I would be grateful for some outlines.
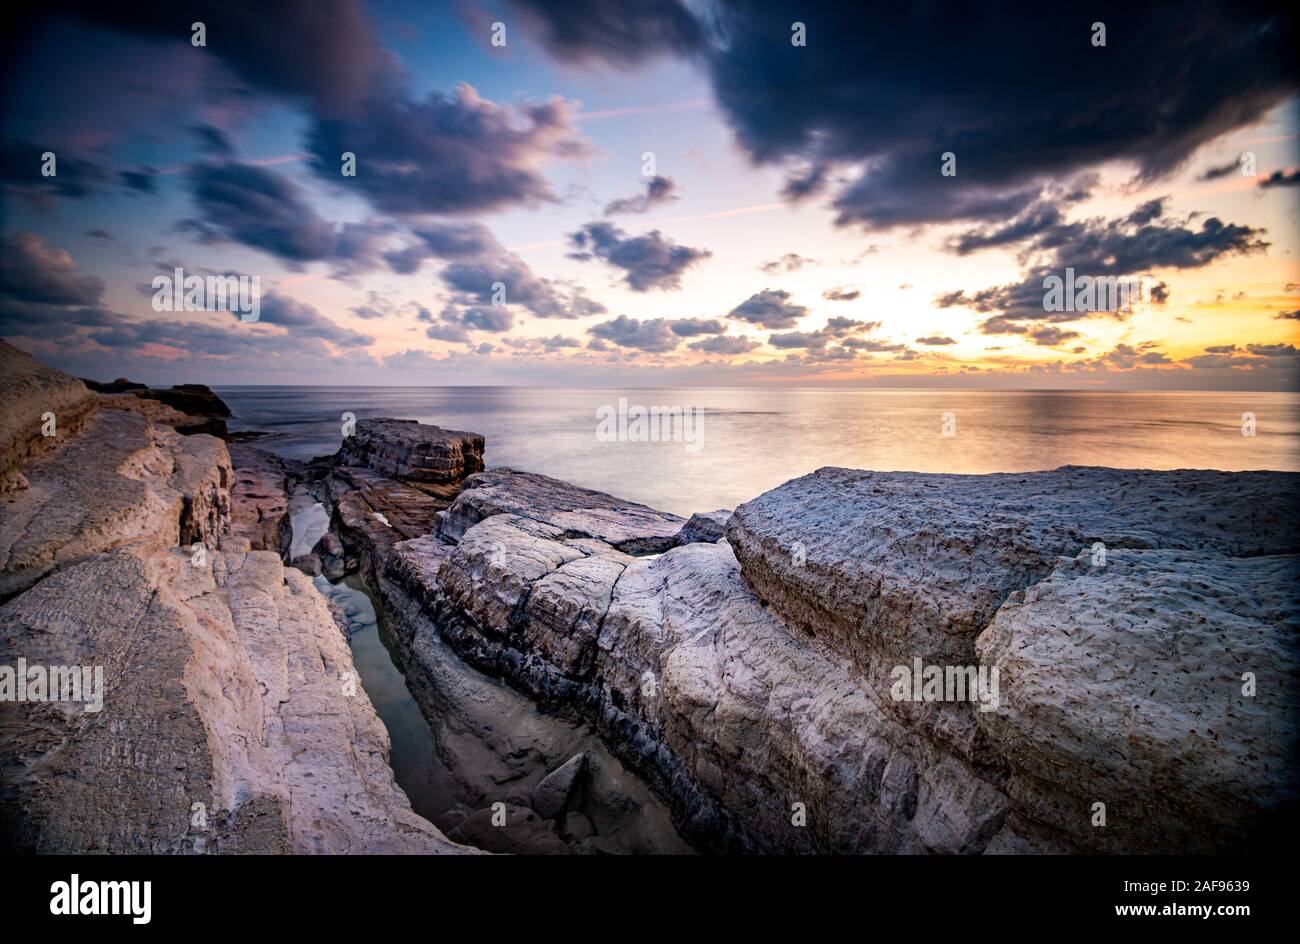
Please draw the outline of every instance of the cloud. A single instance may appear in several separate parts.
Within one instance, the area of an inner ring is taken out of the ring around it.
[[[225,237],[271,254],[292,263],[328,259],[335,255],[338,243],[334,226],[321,218],[306,203],[295,186],[281,175],[261,167],[233,162],[198,163],[189,170],[189,182],[200,217],[200,231]]]
[[[1259,188],[1288,187],[1300,186],[1300,168],[1286,172],[1279,170],[1258,182]]]
[[[1028,336],[1039,346],[1055,346],[1080,337],[1080,332],[1062,329],[1054,325],[1050,325],[1036,328],[1028,332]]]
[[[795,272],[806,266],[820,264],[815,260],[804,257],[797,253],[791,252],[785,254],[779,259],[760,264],[759,269],[769,274],[778,274],[784,272]]]
[[[606,307],[588,297],[580,288],[558,281],[537,276],[521,258],[501,245],[487,227],[475,222],[428,223],[413,230],[418,242],[404,248],[385,253],[384,257],[394,271],[405,274],[416,271],[426,258],[436,258],[448,261],[440,274],[441,281],[456,295],[457,302],[468,305],[521,305],[539,317],[573,319],[606,313]]]
[[[1300,320],[1300,309],[1295,310],[1283,311],[1274,316],[1275,319],[1284,320]]]
[[[1023,7],[1012,17],[991,16],[979,6],[948,4],[871,8],[848,4],[814,5],[796,12],[806,27],[807,47],[792,46],[789,25],[794,17],[784,0],[749,0],[701,7],[692,30],[685,4],[638,2],[603,29],[605,4],[587,0],[556,4],[533,0],[528,5],[557,42],[543,45],[566,62],[597,60],[628,68],[660,48],[704,58],[718,104],[752,162],[791,168],[787,192],[796,197],[828,188],[832,172],[841,168],[849,179],[831,196],[840,224],[876,229],[958,221],[996,221],[1021,213],[1042,197],[1046,183],[1112,161],[1130,161],[1145,180],[1171,173],[1207,142],[1255,122],[1297,90],[1289,50],[1296,45],[1295,16],[1276,7],[1209,1],[1180,16],[1160,6],[1104,3],[1083,20],[1068,5]],[[1092,46],[1090,25],[1095,19],[1107,23],[1107,47]],[[956,154],[957,176],[940,176],[942,153]],[[645,51],[633,40],[643,16],[652,41]],[[668,22],[676,25],[677,43],[653,43]]]
[[[322,339],[346,348],[367,347],[375,342],[373,337],[340,327],[324,316],[313,306],[277,293],[268,293],[261,301],[260,322],[285,327],[291,334]],[[232,313],[237,319],[239,313]]]
[[[590,327],[587,332],[595,338],[611,342],[621,347],[636,349],[652,353],[663,353],[673,350],[678,346],[680,339],[666,319],[659,318],[644,321],[620,315],[616,318]]]
[[[78,275],[78,267],[70,253],[64,249],[52,246],[42,236],[27,232],[18,232],[0,237],[0,295],[21,302],[44,305],[70,305],[93,306],[98,304],[105,288],[103,281],[97,277]]]
[[[812,351],[825,351],[832,340],[842,339],[874,330],[882,325],[880,321],[866,322],[840,317],[834,317],[829,320],[826,326],[813,332],[793,332],[769,335],[768,343],[774,347],[786,349],[804,349]]]
[[[725,323],[716,319],[677,319],[669,322],[670,327],[674,334],[683,337],[692,337],[707,334],[722,334],[728,329]]]
[[[861,296],[861,291],[857,289],[847,286],[825,289],[822,294],[823,298],[830,301],[851,301],[855,300]]]
[[[675,192],[675,183],[672,178],[657,175],[650,178],[646,186],[646,192],[633,197],[614,200],[605,207],[604,215],[608,216],[623,213],[644,213],[653,207],[679,199]]]
[[[617,3],[583,1],[558,3],[553,0],[509,0],[510,7],[518,13],[523,21],[521,33],[539,43],[550,55],[563,62],[579,64],[602,62],[621,68],[630,68],[663,54],[691,55],[703,49],[706,37],[704,28],[683,3],[673,0],[621,0]]]
[[[359,191],[379,210],[396,215],[481,213],[556,199],[540,170],[541,162],[555,158],[572,160],[586,157],[592,151],[572,123],[572,105],[556,97],[544,102],[523,102],[516,108],[503,107],[481,97],[473,87],[461,83],[451,95],[434,92],[420,102],[401,90],[386,90],[367,101],[366,106],[344,116],[319,118],[307,133],[312,166],[321,177],[347,190]],[[341,155],[347,151],[356,155],[356,177],[341,176]]]
[[[1091,317],[1093,312],[1044,310],[1044,279],[1052,275],[1064,279],[1066,267],[1074,269],[1078,276],[1132,278],[1158,268],[1197,269],[1228,255],[1262,252],[1270,245],[1262,239],[1263,230],[1249,226],[1225,223],[1217,217],[1205,218],[1197,228],[1190,219],[1162,218],[1164,201],[1146,203],[1124,218],[1066,222],[1058,219],[1032,230],[1018,242],[1023,251],[1043,261],[1027,271],[1022,281],[971,292],[959,290],[939,294],[934,303],[940,308],[963,306],[992,316],[982,327],[984,333],[1024,333],[1013,326],[1016,321],[1066,322]],[[1159,305],[1168,302],[1168,285],[1160,282],[1150,285],[1150,302]]]
[[[792,328],[810,311],[805,307],[790,302],[791,294],[783,290],[764,289],[748,298],[729,312],[728,317],[774,330]]]
[[[568,237],[576,250],[571,256],[582,261],[596,257],[625,272],[624,280],[633,291],[644,292],[654,289],[666,290],[679,289],[682,275],[691,267],[712,256],[711,251],[676,244],[657,230],[638,236],[630,236],[612,223],[593,221]]]
[[[140,35],[190,45],[189,22],[201,21],[206,24],[209,42],[202,52],[218,59],[252,89],[272,96],[307,99],[318,110],[329,113],[355,107],[375,85],[393,80],[394,66],[376,39],[363,6],[351,0],[319,0],[315,2],[268,4],[254,0],[197,0],[188,7],[183,25],[166,3],[105,4],[90,0],[60,4],[91,22]]]
[[[703,338],[688,345],[688,349],[714,354],[736,355],[746,353],[760,346],[760,342],[744,336],[729,336],[717,335],[711,337]]]
[[[950,337],[942,336],[929,336],[916,339],[916,343],[927,346],[945,346],[954,344],[957,342]]]
[[[146,166],[131,170],[123,170],[119,172],[119,179],[124,186],[135,192],[151,195],[157,193],[156,179],[157,173],[156,169]]]
[[[7,193],[24,195],[40,206],[48,208],[54,197],[79,199],[86,197],[106,184],[109,179],[109,173],[97,162],[60,148],[54,151],[56,175],[46,177],[41,173],[45,163],[43,155],[51,149],[26,141],[7,141],[0,143],[0,182]]]

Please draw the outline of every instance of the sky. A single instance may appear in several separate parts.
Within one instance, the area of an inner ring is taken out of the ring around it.
[[[613,386],[851,385],[905,387],[1300,390],[1300,80],[1295,67],[1296,16],[1280,3],[998,5],[905,2],[869,12],[862,3],[501,0],[493,3],[52,3],[16,16],[4,42],[0,336],[77,376],[161,383]],[[220,310],[158,310],[154,278],[175,273],[257,277],[259,320]],[[1067,271],[1145,285],[1141,298],[1118,310],[1051,310],[1043,281]]]

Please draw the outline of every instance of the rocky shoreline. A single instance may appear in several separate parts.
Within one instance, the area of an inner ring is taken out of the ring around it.
[[[62,704],[5,704],[0,730],[6,843],[33,851],[125,851],[678,852],[703,852],[1012,853],[1254,852],[1269,845],[1298,804],[1295,767],[1300,621],[1297,474],[1071,468],[1019,475],[949,476],[823,468],[737,507],[685,519],[534,473],[485,468],[483,436],[396,420],[362,419],[336,455],[299,464],[206,434],[179,405],[220,412],[193,386],[168,400],[129,392],[97,393],[1,343],[7,397],[0,447],[0,547],[5,553],[0,660],[106,666],[106,708],[95,716]],[[352,655],[325,598],[290,562],[291,515],[320,501],[329,530],[294,566],[335,580],[356,572],[383,610],[410,689],[431,727],[461,737],[476,804],[431,824],[414,814],[387,766],[388,738],[363,690],[342,694]],[[489,680],[501,680],[573,729],[530,752],[527,718],[508,738],[486,721],[502,705]],[[968,669],[995,685],[983,698],[899,697],[900,669]],[[60,419],[55,443],[39,434],[47,410]],[[194,802],[210,814],[201,828],[191,823]]]

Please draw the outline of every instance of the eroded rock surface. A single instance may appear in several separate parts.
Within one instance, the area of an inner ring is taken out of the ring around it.
[[[138,542],[161,548],[198,542],[214,547],[229,530],[231,467],[223,442],[204,435],[183,436],[140,415],[118,410],[99,410],[79,433],[68,436],[59,449],[21,467],[29,486],[0,500],[0,600],[30,586],[55,568],[119,546]]]
[[[594,538],[629,553],[658,553],[673,545],[683,524],[681,518],[642,505],[546,476],[500,468],[470,476],[441,523],[440,533],[449,540],[456,541],[471,527],[493,515],[514,514],[548,524],[575,536]]]
[[[0,659],[11,665],[20,656],[34,664],[102,666],[105,691],[102,711],[86,712],[81,705],[30,702],[8,707],[0,723],[5,795],[3,830],[14,848],[40,852],[455,852],[457,848],[411,811],[387,764],[388,738],[363,691],[346,694],[345,677],[353,668],[346,640],[307,577],[284,568],[274,552],[215,552],[199,567],[183,549],[151,550],[138,545],[97,556],[61,570],[0,609]]]
[[[383,576],[408,625],[423,617],[464,659],[528,692],[546,707],[586,713],[613,751],[668,798],[678,825],[704,848],[827,852],[1228,851],[1253,848],[1276,820],[1295,810],[1295,778],[1284,751],[1294,743],[1296,624],[1296,476],[1271,473],[1151,473],[1069,468],[1024,476],[931,476],[828,469],[788,484],[738,508],[722,543],[692,542],[646,559],[613,546],[631,536],[616,499],[574,502],[572,486],[501,470],[473,477],[436,534],[393,545]],[[892,670],[918,660],[942,666],[999,669],[1001,701],[899,701],[891,686]],[[1272,695],[1258,702],[1242,695],[1242,671],[1255,671]],[[1092,826],[1093,803],[1109,799],[1109,832]],[[633,528],[656,513],[637,508]],[[584,504],[600,513],[580,523]]]
[[[468,475],[483,470],[484,438],[478,434],[445,429],[412,421],[387,418],[371,418],[358,421],[353,435],[345,437],[337,458],[338,465],[364,467],[386,476],[406,481],[444,485],[456,485]]]
[[[58,447],[60,440],[76,433],[97,407],[98,399],[81,381],[44,365],[27,353],[0,339],[0,392],[4,405],[0,412],[0,495],[23,488],[27,484],[20,469],[24,463]],[[48,414],[54,414],[53,436],[44,435]]]
[[[228,448],[234,470],[232,530],[235,536],[247,539],[254,550],[275,550],[282,558],[289,553],[292,533],[290,518],[290,497],[295,485],[305,475],[302,464],[283,459],[265,450],[250,445],[231,443]]]

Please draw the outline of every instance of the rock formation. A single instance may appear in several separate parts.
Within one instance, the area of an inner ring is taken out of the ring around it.
[[[339,465],[365,467],[385,476],[409,482],[428,483],[434,485],[456,485],[468,475],[483,470],[484,437],[477,434],[444,429],[407,420],[375,418],[359,420],[353,434],[344,439],[337,461]]]
[[[420,635],[435,633],[471,664],[509,681],[550,709],[583,711],[613,751],[665,796],[685,834],[705,849],[804,852],[1223,851],[1256,848],[1275,820],[1294,810],[1296,782],[1285,751],[1294,744],[1297,599],[1295,475],[1273,473],[1143,472],[1069,468],[1022,476],[934,476],[823,469],[738,507],[721,543],[693,542],[657,553],[682,528],[652,510],[541,477],[499,469],[473,477],[443,517],[440,533],[394,543],[377,579],[380,595],[411,642],[408,677],[419,676]],[[1001,702],[898,700],[892,688],[894,671],[924,665],[999,669]],[[1256,695],[1241,694],[1246,671],[1258,678]],[[1109,810],[1105,826],[1093,826],[1097,802]],[[619,546],[656,554],[635,558]]]
[[[251,497],[237,488],[226,445],[207,434],[182,436],[167,424],[175,410],[163,404],[122,406],[123,394],[101,395],[3,345],[0,355],[11,367],[0,380],[4,458],[12,487],[0,503],[0,691],[0,839],[8,849],[43,852],[466,852],[412,812],[388,765],[389,739],[355,674],[350,648],[329,606],[308,578],[283,566],[278,551],[250,551],[248,539],[232,536],[232,521],[259,521],[257,508],[231,508]],[[57,433],[36,444],[41,412],[54,411]],[[267,542],[280,529],[261,520],[258,532]],[[19,667],[24,670],[23,698],[16,687]]]

